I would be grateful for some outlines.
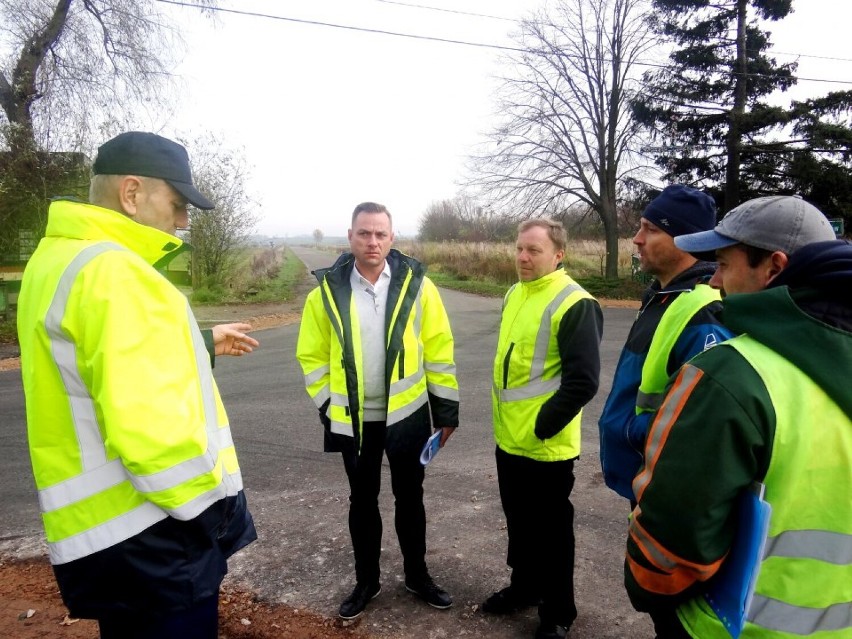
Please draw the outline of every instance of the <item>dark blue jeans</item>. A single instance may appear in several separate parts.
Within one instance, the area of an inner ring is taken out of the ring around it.
[[[382,422],[364,422],[361,451],[359,456],[353,444],[345,447],[342,453],[350,488],[349,526],[355,561],[356,579],[358,583],[374,584],[379,582],[382,522],[378,501],[381,483],[381,466],[385,450],[386,424]],[[406,579],[416,581],[428,575],[425,561],[426,546],[425,539],[426,519],[423,498],[424,469],[419,460],[419,450],[388,453],[392,489],[395,499],[395,526],[403,559]]]
[[[574,485],[573,460],[545,462],[507,453],[497,447],[496,458],[500,496],[507,522],[508,542],[507,564],[512,568],[511,582],[512,588],[533,598],[540,597],[539,615],[542,621],[570,627],[577,615],[574,592],[574,580],[575,540],[573,526],[574,510],[570,497]]]
[[[119,615],[98,620],[101,639],[218,639],[218,595],[200,601],[190,609],[159,617]]]

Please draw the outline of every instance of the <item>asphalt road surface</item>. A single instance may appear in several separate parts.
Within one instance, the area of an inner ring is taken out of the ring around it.
[[[255,332],[262,348],[246,358],[218,358],[215,375],[229,414],[250,506],[259,532],[259,540],[231,560],[230,583],[253,590],[262,598],[332,616],[353,585],[353,566],[347,526],[348,487],[339,454],[323,454],[321,430],[313,404],[305,392],[295,353],[298,324]],[[483,615],[477,608],[487,595],[507,584],[505,520],[499,503],[490,420],[490,372],[499,323],[499,299],[441,290],[456,340],[456,358],[461,396],[461,426],[427,469],[425,486],[427,515],[427,561],[434,579],[454,596],[455,605],[447,611],[433,610],[405,591],[399,550],[392,524],[393,501],[385,466],[381,501],[385,525],[382,564],[384,590],[358,622],[362,629],[381,636],[426,639],[463,636],[502,639],[532,636],[538,622],[534,609],[506,618]],[[622,572],[628,504],[604,486],[599,465],[596,423],[611,383],[613,369],[636,310],[605,307],[601,389],[583,413],[583,454],[576,467],[577,479],[573,494],[577,543],[575,579],[579,616],[569,635],[576,638],[652,638],[654,633],[646,617],[633,611],[624,592]],[[24,406],[19,370],[0,372],[0,484],[4,498],[0,507],[0,554],[25,557],[46,553],[26,444]],[[310,268],[329,265],[333,255],[300,248],[298,254]]]

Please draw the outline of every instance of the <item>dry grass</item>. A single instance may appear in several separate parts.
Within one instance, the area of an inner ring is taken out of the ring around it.
[[[437,271],[451,275],[461,280],[473,279],[500,284],[511,284],[517,280],[514,261],[515,246],[507,243],[429,242],[402,241],[396,245],[400,250],[417,258],[429,266],[430,271]],[[600,277],[604,275],[605,259],[605,246],[603,241],[583,240],[570,240],[565,259],[566,270],[574,277]],[[634,248],[630,239],[620,239],[618,267],[620,277],[629,277],[631,272],[631,256]]]

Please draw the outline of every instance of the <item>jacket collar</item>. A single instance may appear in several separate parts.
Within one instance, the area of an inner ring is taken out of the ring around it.
[[[661,287],[658,279],[654,279],[650,286],[644,292],[642,298],[642,306],[647,305],[656,295],[661,294],[679,293],[693,290],[698,283],[707,283],[715,272],[717,265],[715,262],[709,262],[700,260],[680,273],[664,288]]]
[[[165,257],[170,259],[189,246],[180,239],[157,229],[143,225],[116,211],[72,200],[55,200],[50,206],[46,235],[83,240],[116,242],[135,253],[153,265],[162,265]]]
[[[529,281],[518,281],[526,292],[535,292],[546,288],[554,282],[565,278],[568,275],[561,264],[556,270],[535,280]]]

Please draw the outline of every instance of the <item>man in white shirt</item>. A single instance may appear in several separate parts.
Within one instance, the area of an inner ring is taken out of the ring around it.
[[[354,208],[349,238],[351,252],[341,255],[331,268],[314,271],[320,285],[306,298],[296,353],[304,372],[307,391],[318,407],[325,430],[325,451],[341,451],[350,486],[349,525],[355,559],[356,586],[340,606],[339,616],[344,619],[355,619],[381,591],[379,559],[381,550],[382,521],[378,505],[382,457],[387,454],[395,503],[395,525],[404,561],[405,587],[433,607],[444,610],[452,605],[452,598],[432,580],[425,563],[425,511],[423,503],[424,468],[419,459],[421,450],[434,429],[441,430],[441,447],[458,426],[458,391],[449,321],[436,287],[425,275],[424,265],[392,248],[393,236],[391,215],[383,205],[367,201]]]

